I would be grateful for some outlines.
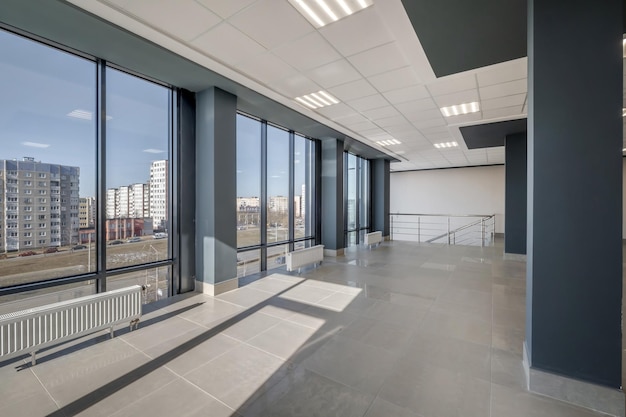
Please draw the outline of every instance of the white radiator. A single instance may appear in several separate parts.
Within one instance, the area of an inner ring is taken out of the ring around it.
[[[370,246],[370,245],[379,244],[382,242],[382,232],[380,231],[376,231],[374,232],[366,233],[364,239],[364,244]]]
[[[324,245],[319,245],[311,247],[297,250],[286,254],[286,259],[287,271],[292,271],[300,268],[307,265],[321,263],[323,260],[324,252]]]
[[[131,328],[138,325],[142,309],[141,285],[135,286],[83,297],[7,314],[0,316],[0,359],[7,359],[29,353],[32,355],[32,365],[36,363],[35,353],[40,349],[104,329],[109,328],[112,338],[114,334],[114,326],[128,321]]]

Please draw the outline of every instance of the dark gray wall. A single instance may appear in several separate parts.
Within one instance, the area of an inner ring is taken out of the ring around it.
[[[339,250],[345,247],[344,237],[343,184],[344,169],[343,142],[337,139],[329,139],[322,140],[321,181],[321,225],[322,242],[325,246],[325,249],[334,250]]]
[[[384,236],[389,236],[390,232],[389,223],[390,199],[390,162],[387,160],[370,160],[372,192],[371,194],[372,202],[372,208],[371,231],[381,231]]]
[[[505,143],[505,252],[513,254],[526,254],[527,212],[527,134],[525,132],[506,136]]]
[[[529,11],[528,213],[527,276],[527,346],[531,367],[616,388],[621,385],[622,208],[622,120],[620,110],[622,106],[622,0],[608,0],[597,2],[562,0],[529,0]]]
[[[196,265],[195,248],[195,208],[196,198],[195,157],[196,153],[195,138],[195,94],[182,89],[179,93],[178,153],[179,157],[177,177],[175,178],[178,191],[178,204],[179,226],[179,266],[180,270],[179,287],[179,292],[186,292],[194,289],[196,275],[195,270]]]
[[[236,97],[217,88],[210,88],[196,94],[196,170],[196,270],[197,280],[213,284],[237,277],[236,264],[237,251],[236,232],[236,211],[234,207],[236,199]],[[193,172],[186,172],[184,176],[193,175]]]

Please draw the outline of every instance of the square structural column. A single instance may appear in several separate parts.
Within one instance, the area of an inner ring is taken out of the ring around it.
[[[321,212],[321,226],[322,242],[325,256],[339,256],[343,255],[345,246],[344,227],[344,164],[343,142],[337,139],[331,138],[326,138],[322,140],[321,183],[321,197],[322,201]]]
[[[195,171],[186,174],[196,176],[196,290],[214,295],[238,288],[237,269],[237,243],[236,228],[237,224],[235,204],[236,200],[236,124],[237,97],[218,88],[213,87],[196,94],[196,148]]]
[[[527,241],[526,237],[527,231],[527,132],[506,135],[505,142],[505,255],[513,259],[518,258],[525,259]]]
[[[385,159],[378,159],[370,161],[371,173],[371,204],[372,210],[371,231],[381,231],[384,239],[389,239],[390,233],[390,161]]]
[[[605,0],[598,2],[563,0],[529,0],[528,31],[528,201],[526,338],[524,346],[524,362],[530,390],[614,415],[624,415],[624,396],[621,390],[622,348],[622,79],[622,0]]]

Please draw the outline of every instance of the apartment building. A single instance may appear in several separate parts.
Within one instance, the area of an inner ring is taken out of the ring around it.
[[[78,242],[79,216],[79,186],[80,168],[36,161],[32,158],[25,157],[21,160],[0,160],[0,177],[2,184],[1,214],[3,219],[0,225],[0,251],[16,251],[54,246],[66,246]]]

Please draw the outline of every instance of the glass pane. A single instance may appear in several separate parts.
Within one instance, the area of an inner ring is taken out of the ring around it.
[[[313,236],[315,232],[314,186],[315,170],[315,143],[311,140],[305,138],[299,135],[295,135],[294,152],[294,222],[295,228],[294,235],[295,239],[306,237]]]
[[[347,189],[346,191],[347,195],[347,217],[346,230],[350,231],[356,229],[357,225],[357,183],[357,156],[347,153],[347,179],[346,183]]]
[[[359,174],[360,178],[359,207],[359,229],[367,229],[370,225],[370,203],[369,174],[369,161],[358,157],[360,170]],[[364,241],[361,238],[360,242]]]
[[[42,306],[58,302],[70,300],[80,297],[95,294],[96,292],[95,279],[87,281],[28,291],[15,294],[0,296],[0,315]]]
[[[139,285],[144,286],[143,299],[143,304],[150,303],[168,297],[169,291],[169,286],[171,274],[171,267],[167,266],[154,268],[113,276],[107,278],[107,290],[113,290],[127,287],[135,285]]]
[[[237,200],[236,204],[237,210],[237,247],[243,247],[257,245],[261,242],[260,222],[261,168],[261,122],[242,115],[237,115]]]
[[[289,200],[289,133],[281,129],[268,125],[267,130],[267,224],[267,244],[275,242],[285,241],[289,239],[288,232],[290,207]]]
[[[270,270],[279,268],[285,266],[286,258],[286,254],[289,250],[289,244],[274,246],[267,248],[267,269]]]
[[[107,253],[106,265],[108,269],[167,259],[169,192],[168,164],[169,158],[169,89],[111,68],[106,69],[107,82],[107,149],[106,153],[107,215],[106,227]]]
[[[250,275],[256,273],[260,272],[260,250],[250,250],[243,252],[239,252],[237,256],[237,274],[238,278]]]
[[[85,273],[95,269],[93,253],[87,250],[71,251],[74,246],[79,245],[79,206],[81,197],[91,198],[94,203],[96,175],[95,94],[96,66],[93,62],[0,30],[0,144],[0,266],[0,287]]]

